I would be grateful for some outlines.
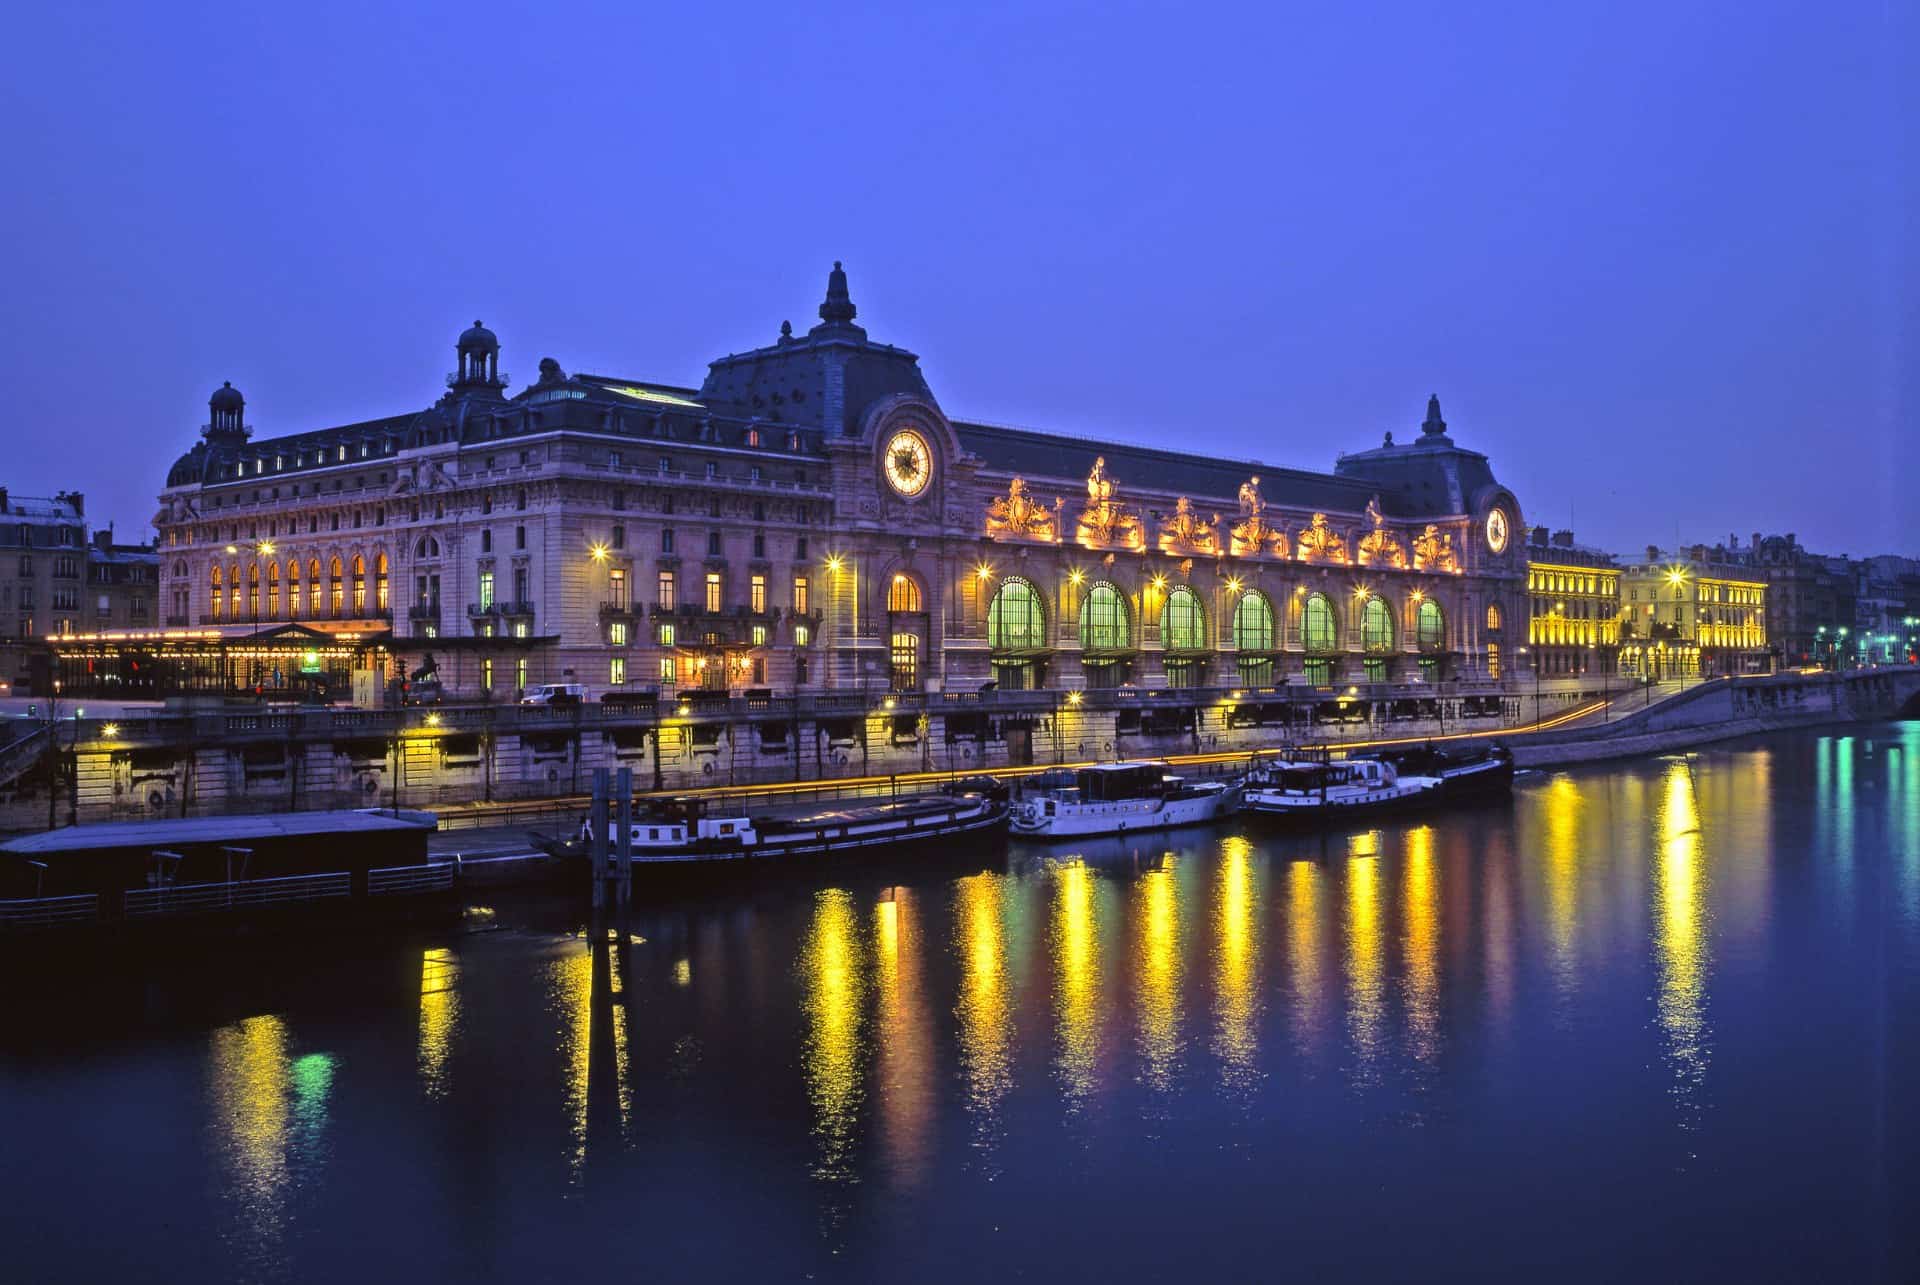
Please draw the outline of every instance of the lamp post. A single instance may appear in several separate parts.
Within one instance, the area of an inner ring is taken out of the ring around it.
[[[1530,652],[1528,647],[1523,646],[1518,649],[1518,655],[1530,657],[1529,663],[1533,673],[1535,690],[1536,710],[1535,724],[1539,724],[1541,717],[1541,684],[1538,651]]]

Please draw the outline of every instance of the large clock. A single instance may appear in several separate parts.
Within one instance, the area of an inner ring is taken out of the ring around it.
[[[932,480],[933,462],[932,451],[926,439],[918,431],[903,429],[894,433],[885,444],[883,460],[884,476],[894,491],[904,498],[916,498],[925,492]]]
[[[1486,540],[1491,551],[1497,554],[1503,552],[1507,546],[1509,535],[1508,521],[1503,509],[1494,508],[1487,514],[1485,530]]]

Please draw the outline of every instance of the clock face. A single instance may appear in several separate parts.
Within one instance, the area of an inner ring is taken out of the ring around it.
[[[931,448],[924,437],[916,431],[903,429],[893,434],[884,448],[884,474],[890,486],[903,498],[915,498],[925,492],[931,481],[933,460]]]
[[[1490,511],[1486,520],[1486,540],[1491,551],[1497,554],[1503,552],[1507,545],[1509,532],[1507,519],[1503,509],[1495,508]]]

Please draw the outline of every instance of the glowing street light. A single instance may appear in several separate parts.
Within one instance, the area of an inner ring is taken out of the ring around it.
[[[596,562],[605,562],[609,555],[609,546],[600,542],[595,542],[590,547],[590,556]]]

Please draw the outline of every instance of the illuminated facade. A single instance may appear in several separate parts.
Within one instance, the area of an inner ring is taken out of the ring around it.
[[[1668,553],[1648,545],[1645,560],[1625,568],[1621,577],[1625,595],[1620,658],[1623,672],[1661,678],[1763,673],[1773,668],[1766,627],[1766,583],[1745,563],[1718,560],[1705,545]]]
[[[216,391],[202,441],[174,465],[161,498],[162,599],[169,627],[239,636],[282,625],[382,640],[394,672],[434,665],[451,690],[502,699],[538,682],[580,681],[593,697],[612,691],[893,690],[1310,685],[1498,677],[1519,643],[1526,606],[1522,511],[1481,454],[1454,445],[1434,399],[1415,439],[1340,457],[1329,474],[951,420],[938,405],[912,353],[867,339],[837,264],[816,327],[713,362],[699,389],[612,376],[569,375],[548,358],[534,383],[510,395],[495,336],[477,323],[460,337],[446,395],[422,412],[255,441],[237,390]]]
[[[1538,674],[1570,676],[1613,672],[1620,643],[1621,613],[1621,571],[1611,554],[1575,543],[1571,531],[1548,533],[1545,527],[1534,528],[1529,539],[1527,581],[1528,605],[1527,647]]]

